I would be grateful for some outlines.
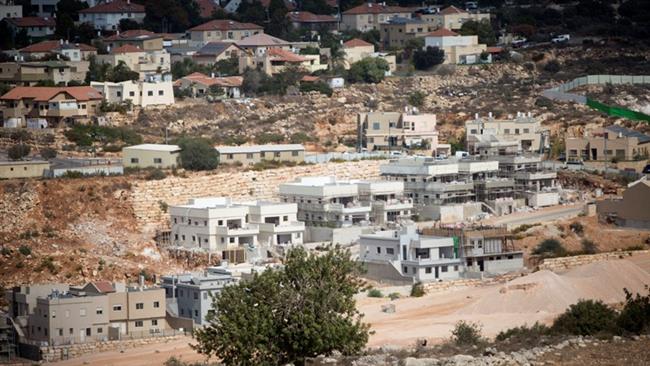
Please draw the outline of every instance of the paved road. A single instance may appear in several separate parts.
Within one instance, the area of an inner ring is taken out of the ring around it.
[[[482,221],[482,223],[492,225],[505,225],[509,228],[513,228],[520,225],[527,224],[531,224],[549,222],[561,219],[576,217],[583,211],[584,204],[580,203],[571,205],[550,207],[531,212],[523,213],[517,213],[504,216],[492,217]]]

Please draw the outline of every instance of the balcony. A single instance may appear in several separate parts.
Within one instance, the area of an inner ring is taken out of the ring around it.
[[[347,204],[335,203],[324,204],[323,206],[324,210],[336,213],[344,214],[365,213],[370,212],[371,207],[369,202],[348,202]]]
[[[271,223],[262,223],[258,224],[260,232],[264,232],[278,234],[298,232],[305,230],[305,222],[296,221],[294,222],[288,222],[278,225]]]
[[[542,171],[538,172],[527,172],[523,171],[521,172],[516,172],[514,176],[516,180],[538,180],[557,179],[557,173],[552,171],[546,172]]]
[[[461,258],[416,258],[414,259],[408,259],[401,262],[404,265],[419,266],[442,265],[457,265],[461,264]]]
[[[514,187],[514,180],[510,179],[492,179],[481,183],[483,184],[485,188],[499,188],[510,187]]]
[[[474,189],[473,183],[461,182],[453,181],[455,182],[449,182],[445,183],[441,182],[432,182],[427,184],[425,189],[428,191],[437,192],[442,192],[465,191],[470,191]]]
[[[372,203],[374,207],[380,210],[404,210],[413,208],[413,200],[410,198],[402,198],[400,199],[390,199],[386,201],[375,201]]]
[[[240,227],[236,227],[218,226],[216,228],[216,234],[222,236],[235,236],[258,235],[260,228],[259,224],[254,224],[250,223]]]

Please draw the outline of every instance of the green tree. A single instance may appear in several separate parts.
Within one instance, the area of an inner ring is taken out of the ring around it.
[[[43,159],[50,160],[56,158],[57,154],[57,152],[55,149],[45,147],[47,148],[43,148],[40,150],[40,154]]]
[[[424,103],[427,94],[421,91],[415,91],[411,93],[410,93],[408,97],[408,101],[410,105],[417,107],[421,107]]]
[[[197,342],[193,347],[201,353],[220,358],[225,365],[277,365],[291,363],[302,364],[306,358],[338,351],[346,355],[358,353],[368,341],[368,325],[361,322],[361,316],[355,306],[354,296],[363,284],[358,276],[361,272],[361,266],[351,259],[351,252],[333,248],[322,255],[310,254],[301,247],[288,251],[283,269],[269,269],[249,279],[227,287],[213,300],[213,311],[207,314],[208,325],[194,332]]]
[[[133,30],[142,28],[141,24],[131,19],[126,18],[119,20],[119,30],[123,32],[129,30]]]
[[[537,255],[548,256],[553,256],[557,257],[566,255],[566,249],[562,245],[557,239],[545,239],[533,250],[533,254]]]
[[[362,82],[371,83],[379,83],[385,78],[385,74],[389,69],[388,62],[382,58],[376,57],[373,58],[369,57],[361,60],[351,65],[351,66],[347,74],[347,80],[352,83]]]
[[[269,16],[270,20],[267,24],[265,28],[265,32],[271,35],[282,38],[287,38],[287,37],[291,30],[291,24],[289,20],[286,16],[288,10],[283,0],[271,0],[269,4],[268,11]]]
[[[24,144],[17,144],[10,147],[7,152],[9,158],[13,160],[19,160],[25,157],[29,154],[31,149],[30,145]]]
[[[201,138],[182,138],[178,144],[181,149],[180,157],[182,166],[184,169],[196,171],[209,170],[215,169],[218,164],[218,155],[216,150],[208,140]]]
[[[108,74],[106,78],[108,81],[115,82],[119,82],[131,80],[138,80],[139,76],[138,72],[132,70],[128,67],[124,61],[119,61],[118,65],[112,68],[109,68]]]
[[[485,19],[479,22],[475,21],[468,21],[462,24],[459,34],[467,36],[470,35],[477,35],[479,43],[486,44],[489,46],[495,45],[497,40],[495,33],[489,20]]]
[[[89,7],[86,2],[78,0],[61,0],[57,2],[56,20],[55,18],[56,23],[55,34],[57,38],[68,39],[68,40],[72,39],[76,36],[77,30],[75,24],[79,19],[79,11]]]
[[[180,33],[184,32],[190,27],[198,24],[201,20],[198,6],[195,1],[179,0],[145,0],[145,12],[144,27],[156,32],[169,33]]]
[[[616,312],[601,301],[587,300],[581,300],[577,303],[572,305],[563,314],[556,318],[553,324],[552,329],[564,334],[570,334],[586,336],[587,335],[593,335],[604,332],[609,332],[614,331],[617,316]]]
[[[218,75],[223,76],[228,76],[237,75],[239,72],[239,62],[237,58],[231,56],[231,58],[219,60],[214,64],[213,69]]]
[[[413,63],[415,68],[419,70],[427,70],[431,68],[436,65],[443,63],[445,58],[444,50],[437,47],[432,47],[430,46],[425,49],[417,49],[413,54]]]

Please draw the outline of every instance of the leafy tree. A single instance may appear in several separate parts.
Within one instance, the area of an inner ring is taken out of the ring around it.
[[[382,58],[377,57],[373,58],[369,57],[361,60],[351,65],[350,69],[348,70],[347,77],[348,81],[352,83],[360,82],[375,83],[379,83],[385,78],[385,74],[389,69],[388,62]]]
[[[583,252],[587,254],[596,254],[598,251],[598,247],[594,242],[590,240],[585,238],[586,239],[582,239],[581,244]]]
[[[240,21],[245,22],[249,22],[257,24],[263,24],[266,20],[266,11],[264,7],[259,0],[253,0],[252,2],[242,1],[240,5],[237,10],[237,14]]]
[[[245,94],[257,94],[260,88],[263,81],[266,77],[264,73],[258,70],[254,69],[247,69],[243,74],[243,79],[242,88]]]
[[[15,47],[19,49],[27,46],[31,44],[31,40],[28,34],[26,29],[22,28],[24,29],[22,29],[16,33],[14,43]]]
[[[237,58],[231,57],[232,58],[224,59],[220,60],[215,63],[213,69],[218,75],[223,76],[230,76],[239,74],[239,62]]]
[[[361,271],[360,265],[351,259],[351,252],[333,248],[323,255],[312,255],[300,247],[289,251],[283,269],[269,269],[249,279],[227,287],[213,300],[213,311],[207,314],[208,325],[194,332],[197,342],[193,347],[201,353],[220,358],[225,365],[275,365],[291,363],[302,364],[306,358],[338,351],[346,355],[358,353],[368,341],[368,325],[361,322],[361,314],[356,310],[354,296],[364,283],[357,277]]]
[[[10,147],[7,152],[9,158],[13,160],[19,160],[25,157],[30,153],[31,149],[30,145],[24,144],[17,144]]]
[[[225,92],[223,91],[225,90],[217,85],[211,85],[208,89],[208,94],[211,96],[216,97],[223,96]]]
[[[421,107],[424,103],[427,94],[421,91],[416,91],[409,94],[408,99],[409,104],[416,107]]]
[[[57,2],[56,20],[55,18],[56,25],[55,32],[56,37],[70,40],[75,37],[77,30],[75,24],[79,19],[79,11],[88,8],[88,4],[86,2],[78,0],[61,0]]]
[[[181,149],[180,157],[182,166],[184,169],[198,171],[215,169],[218,164],[218,155],[216,150],[208,140],[201,138],[182,138],[178,144]]]
[[[145,12],[144,27],[156,32],[171,33],[182,33],[192,26],[197,25],[201,20],[198,6],[195,1],[179,0],[144,0]]]
[[[626,289],[624,289],[626,297],[625,304],[617,320],[617,324],[623,331],[635,334],[640,334],[649,330],[650,330],[650,291],[647,295],[643,296],[637,293],[635,297]],[[646,284],[646,290],[648,290],[648,286]]]
[[[491,46],[496,44],[496,36],[491,24],[488,20],[483,20],[479,22],[475,21],[468,21],[463,24],[459,32],[462,35],[477,35],[479,43],[486,44]]]
[[[566,255],[566,249],[562,245],[557,239],[545,239],[533,250],[533,254],[537,255],[548,256],[562,256]]]
[[[129,30],[133,30],[142,28],[142,25],[131,19],[125,18],[120,20],[119,25],[119,30],[123,32]]]
[[[119,61],[118,65],[110,69],[106,78],[108,81],[115,82],[119,82],[131,80],[138,80],[139,76],[138,72],[131,70],[123,61]]]
[[[483,341],[482,332],[482,326],[478,323],[467,322],[461,320],[455,324],[455,326],[451,333],[452,333],[452,339],[456,344],[460,346],[477,345]]]
[[[587,300],[581,300],[577,303],[572,305],[563,314],[556,318],[553,324],[552,329],[561,333],[565,334],[584,335],[594,335],[603,332],[609,332],[615,330],[616,312],[601,301]]]
[[[271,0],[269,4],[268,11],[269,16],[270,20],[267,24],[265,28],[265,32],[271,35],[281,38],[288,38],[287,36],[291,31],[291,25],[289,20],[286,16],[288,10],[283,0]]]
[[[40,150],[40,154],[43,159],[50,160],[56,158],[57,154],[57,152],[55,149],[51,148],[44,148]]]
[[[416,69],[421,70],[427,70],[431,68],[436,65],[444,63],[445,57],[444,50],[437,47],[432,47],[430,46],[425,49],[420,49],[416,50],[413,54],[413,63]]]
[[[300,1],[300,7],[302,11],[307,11],[316,14],[322,14],[329,15],[335,13],[335,9],[328,4],[325,0],[310,0],[306,1]]]
[[[305,92],[316,91],[329,97],[331,97],[333,93],[333,91],[331,87],[326,83],[322,81],[316,81],[318,82],[306,83],[301,83],[300,86],[300,90],[301,92]]]
[[[424,38],[420,37],[416,37],[418,38],[412,38],[408,40],[407,41],[404,47],[403,58],[406,59],[410,59],[415,51],[421,49],[423,49],[425,45]]]

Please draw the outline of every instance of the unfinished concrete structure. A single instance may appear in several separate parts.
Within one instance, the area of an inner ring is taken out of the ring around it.
[[[650,152],[650,136],[637,131],[620,126],[613,125],[585,132],[584,136],[580,137],[567,137],[565,141],[566,155],[567,159],[582,160],[607,161],[612,159],[623,160],[637,160],[648,159]]]
[[[540,152],[548,145],[547,136],[547,130],[541,127],[541,122],[530,113],[517,112],[516,118],[509,115],[506,119],[495,119],[491,113],[485,118],[476,114],[474,119],[466,122],[465,125],[467,140],[467,150],[472,154],[479,154],[479,147],[498,142],[517,142],[519,152]]]
[[[612,222],[620,226],[641,229],[650,229],[650,181],[645,176],[639,180],[630,184],[623,194],[622,198],[618,199],[603,200],[597,202],[597,212],[599,219],[604,222]]]
[[[524,199],[526,206],[538,208],[539,207],[551,206],[559,204],[559,191],[560,187],[557,181],[557,172],[542,168],[542,156],[537,154],[524,154],[520,155],[504,155],[491,157],[499,162],[499,174],[500,176],[514,179],[515,186],[516,198]]]

